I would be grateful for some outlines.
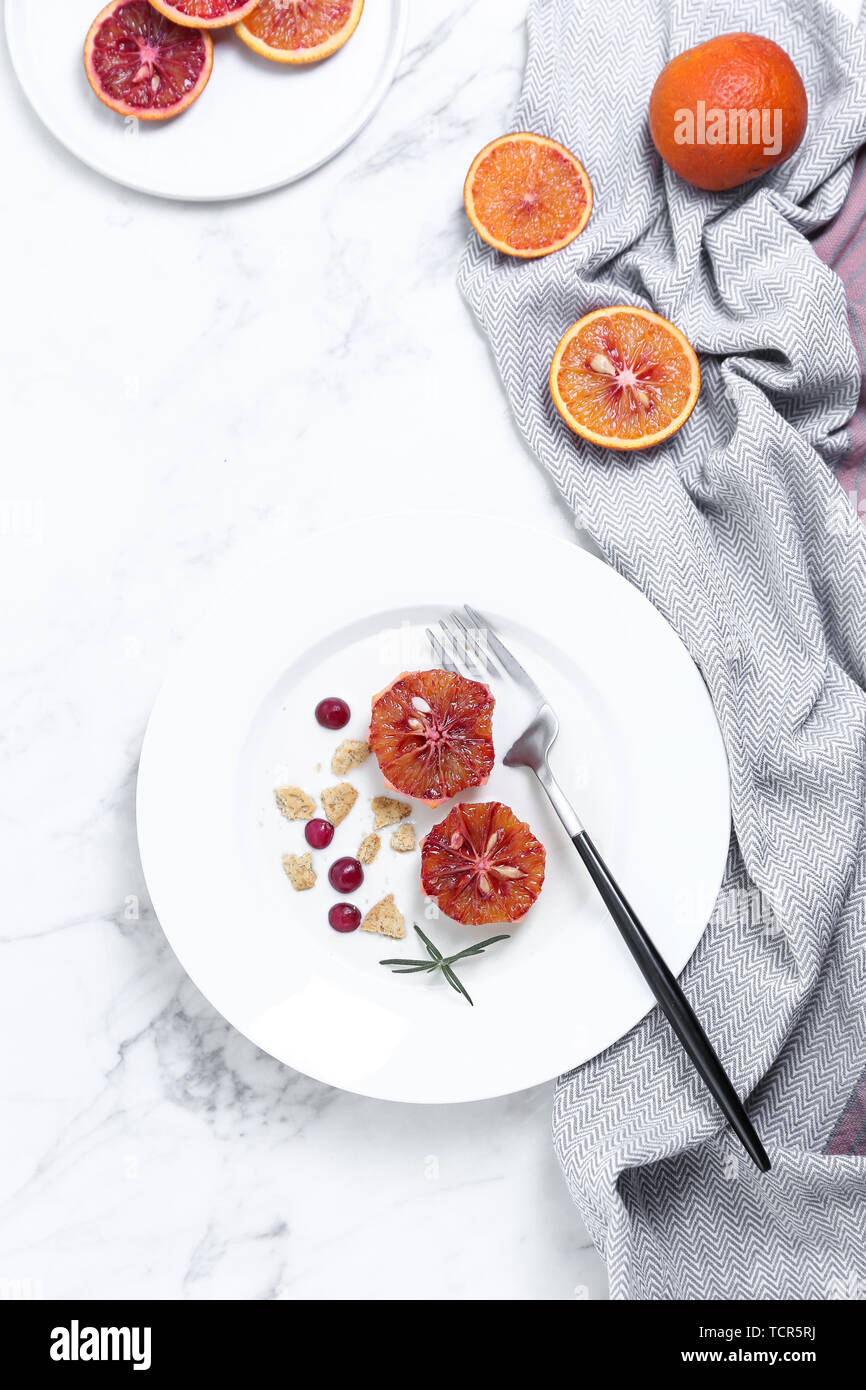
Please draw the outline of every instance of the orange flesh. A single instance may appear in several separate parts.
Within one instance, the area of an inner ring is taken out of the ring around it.
[[[422,846],[421,880],[423,891],[437,902],[438,908],[454,921],[475,925],[521,920],[540,894],[545,872],[545,850],[526,824],[518,820],[510,808],[499,802],[460,804],[426,836]]]
[[[183,17],[209,24],[214,21],[225,20],[226,25],[233,24],[242,14],[243,10],[250,8],[249,0],[165,0],[165,7]]]
[[[88,76],[94,89],[104,102],[120,113],[145,118],[173,115],[183,110],[197,97],[209,78],[212,59],[212,41],[201,31],[179,26],[159,13],[145,0],[125,0],[97,18],[88,37],[85,54]]]
[[[247,32],[269,47],[280,50],[291,51],[316,48],[326,43],[346,27],[352,18],[356,7],[352,0],[263,0],[244,22]]]
[[[664,324],[625,312],[593,319],[577,331],[564,350],[556,375],[557,390],[574,421],[591,433],[617,440],[638,440],[667,431],[689,410],[694,382],[693,361],[680,342]],[[615,369],[613,375],[597,369],[601,356]]]
[[[481,161],[472,180],[471,194],[477,219],[494,240],[520,251],[541,250],[560,243],[571,234],[585,216],[588,200],[586,183],[575,165],[558,149],[531,141],[515,139],[496,145]]]
[[[494,758],[491,724],[494,699],[486,685],[449,672],[435,670],[403,674],[375,699],[372,711],[369,741],[384,776],[394,790],[434,805],[472,786],[484,785],[492,769]]]

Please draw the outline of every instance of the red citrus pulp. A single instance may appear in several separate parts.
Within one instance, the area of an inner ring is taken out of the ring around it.
[[[95,19],[87,36],[84,54],[87,77],[96,95],[109,107],[120,114],[142,120],[162,120],[178,114],[188,108],[202,92],[210,77],[213,61],[213,46],[209,35],[197,29],[179,26],[154,9],[146,0],[114,0]]]
[[[464,183],[464,202],[467,214],[479,235],[496,250],[516,257],[529,258],[545,256],[568,245],[584,230],[592,209],[593,189],[583,164],[566,148],[554,140],[525,131],[502,136],[487,145],[474,159]]]
[[[402,674],[374,699],[368,740],[389,788],[434,806],[468,788],[485,784],[495,761],[491,727],[494,699],[487,685],[440,669]]]
[[[217,28],[231,26],[247,17],[257,5],[258,0],[149,0],[159,12],[183,26],[190,26],[200,28]]]
[[[476,925],[520,921],[538,897],[544,881],[546,851],[527,825],[519,820],[509,808],[500,802],[458,804],[422,841],[421,887],[445,915],[459,923]]]
[[[634,306],[615,306],[591,312],[571,327],[559,343],[550,368],[550,388],[557,410],[572,430],[593,444],[621,450],[638,450],[663,442],[679,430],[689,417],[700,393],[701,377],[697,355],[682,332],[659,314]]]
[[[330,56],[345,44],[355,31],[363,10],[364,0],[259,0],[252,13],[236,26],[236,34],[254,51],[273,61],[291,64],[302,64],[320,61]]]

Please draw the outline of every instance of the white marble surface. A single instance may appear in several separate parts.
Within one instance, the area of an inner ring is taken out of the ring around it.
[[[485,1104],[427,1109],[375,1103],[322,1087],[264,1057],[228,1027],[185,978],[150,911],[137,857],[133,813],[136,760],[148,712],[165,668],[221,581],[276,531],[286,543],[336,521],[389,509],[418,510],[420,538],[435,532],[437,510],[460,506],[491,526],[498,513],[573,536],[572,520],[514,430],[486,348],[454,286],[464,234],[461,183],[472,154],[508,124],[523,70],[525,0],[412,0],[408,51],[388,100],[356,143],[306,182],[255,202],[216,207],[163,204],[114,187],[75,162],[37,124],[0,56],[0,120],[5,134],[0,205],[7,280],[0,347],[6,448],[0,496],[3,679],[0,688],[0,880],[4,889],[0,997],[3,1066],[0,1171],[0,1294],[22,1289],[52,1297],[573,1299],[605,1297],[606,1276],[566,1192],[549,1143],[550,1086]]]

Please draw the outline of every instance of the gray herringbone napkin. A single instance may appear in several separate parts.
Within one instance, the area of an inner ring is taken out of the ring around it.
[[[592,176],[597,203],[587,231],[563,252],[530,264],[503,258],[472,239],[461,268],[462,289],[489,336],[520,429],[611,562],[655,603],[685,640],[711,691],[730,757],[735,839],[717,910],[683,981],[772,1154],[773,1173],[762,1178],[742,1154],[657,1010],[612,1049],[558,1083],[554,1121],[555,1142],[571,1191],[608,1262],[614,1298],[866,1297],[866,1159],[834,1137],[854,1129],[851,1109],[866,1056],[866,539],[831,470],[842,458],[860,383],[841,284],[806,238],[840,209],[850,180],[853,155],[866,136],[866,45],[863,33],[814,0],[718,0],[533,0],[527,75],[514,127],[556,136],[580,156]],[[733,27],[765,34],[783,44],[804,76],[811,104],[808,137],[792,160],[747,189],[717,196],[690,189],[661,167],[650,143],[645,112],[654,78],[672,54]],[[619,302],[647,304],[678,323],[700,351],[704,378],[702,397],[688,426],[666,447],[627,459],[585,446],[557,418],[546,387],[549,362],[562,331],[591,308]]]

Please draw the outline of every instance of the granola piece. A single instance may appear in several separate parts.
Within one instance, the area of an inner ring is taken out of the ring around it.
[[[278,808],[283,816],[291,820],[308,820],[312,818],[315,812],[316,801],[300,788],[295,786],[285,786],[275,790],[274,794]]]
[[[362,865],[368,865],[372,863],[381,848],[381,840],[379,835],[374,832],[367,835],[362,841],[357,853],[357,857]]]
[[[344,776],[354,768],[361,765],[369,755],[370,749],[367,741],[347,739],[341,742],[335,751],[331,763],[331,770],[335,775]]]
[[[327,817],[335,827],[339,825],[351,811],[357,799],[358,794],[355,788],[345,781],[334,787],[324,790],[321,794],[321,801]]]
[[[312,854],[308,852],[302,855],[286,854],[282,856],[283,868],[293,888],[297,891],[306,891],[315,885],[317,876],[312,867]]]
[[[395,939],[403,939],[406,934],[403,916],[395,906],[393,894],[389,894],[382,900],[371,908],[361,922],[361,930],[380,934]]]
[[[374,812],[374,829],[379,829],[393,824],[408,817],[411,813],[411,805],[387,796],[372,797],[372,808]]]
[[[403,853],[414,851],[417,846],[415,831],[412,825],[408,823],[403,823],[391,834],[390,845],[393,850]]]

